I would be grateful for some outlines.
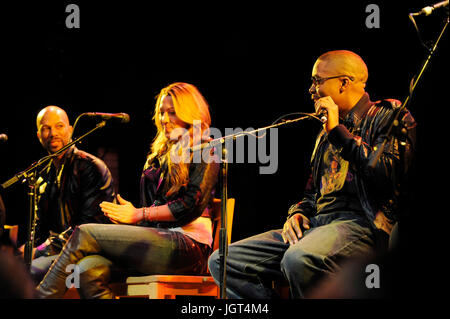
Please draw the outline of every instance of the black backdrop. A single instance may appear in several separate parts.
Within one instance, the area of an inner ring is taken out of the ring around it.
[[[131,118],[130,123],[124,125],[113,122],[87,139],[80,148],[97,155],[100,148],[119,154],[119,193],[137,205],[139,173],[155,131],[150,119],[156,95],[163,86],[175,81],[189,82],[197,86],[210,103],[213,126],[224,132],[225,128],[255,128],[268,125],[281,115],[292,112],[312,112],[313,108],[308,91],[312,64],[321,53],[335,49],[349,49],[361,55],[369,67],[368,91],[373,99],[396,98],[402,101],[406,98],[410,80],[418,71],[427,54],[419,41],[408,15],[431,3],[425,1],[391,2],[377,1],[380,11],[380,28],[368,29],[365,23],[369,1],[312,1],[308,3],[260,2],[241,4],[219,2],[213,5],[189,4],[145,4],[135,1],[61,1],[17,2],[1,6],[1,67],[2,85],[0,121],[0,132],[9,135],[9,141],[0,145],[1,162],[0,183],[5,181],[45,154],[36,137],[35,119],[38,111],[51,103],[66,109],[72,122],[82,112],[127,112]],[[237,199],[232,241],[283,225],[289,205],[300,200],[308,173],[308,163],[319,124],[312,120],[279,128],[278,171],[270,175],[259,175],[259,164],[229,164],[229,196]],[[413,189],[416,193],[412,207],[420,213],[426,212],[431,198],[436,198],[431,182],[431,168],[435,155],[434,142],[439,136],[435,130],[441,125],[439,117],[448,89],[447,71],[448,31],[429,69],[418,86],[410,108],[419,124],[418,170]],[[17,184],[1,192],[7,208],[7,223],[24,225],[28,211],[25,185]],[[433,16],[416,18],[424,40],[435,40],[443,24],[443,13],[437,12]],[[80,29],[67,29],[65,8],[71,2],[80,6]],[[94,120],[82,119],[77,126],[75,137],[96,125]]]

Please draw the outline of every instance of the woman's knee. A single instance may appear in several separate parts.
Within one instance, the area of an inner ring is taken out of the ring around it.
[[[81,237],[91,236],[92,234],[92,232],[97,224],[81,224],[83,225],[78,225],[74,230],[73,237]]]
[[[96,238],[99,230],[98,228],[99,224],[83,224],[76,227],[74,231],[67,244],[68,248],[72,251],[79,251],[77,250],[85,251],[90,253],[94,253],[99,250],[98,243]]]
[[[86,257],[85,257],[77,263],[77,270],[79,273],[79,280],[77,288],[81,298],[108,298],[112,295],[112,291],[109,289],[108,284],[111,278],[111,267],[114,265],[111,261],[104,257],[99,255],[91,255]]]
[[[85,257],[78,262],[77,265],[79,269],[80,274],[86,271],[88,271],[95,268],[107,268],[111,267],[113,263],[108,259],[102,256],[98,255],[91,255],[86,257]]]
[[[99,255],[92,255],[85,257],[78,262],[76,266],[79,275],[80,285],[82,289],[90,285],[94,281],[99,281],[106,282],[110,280],[111,274],[111,266],[113,265],[111,261],[104,257]]]
[[[76,226],[70,238],[69,239],[68,243],[72,246],[79,243],[84,241],[87,236],[89,235],[90,231],[89,224],[82,224],[84,225],[80,225]]]

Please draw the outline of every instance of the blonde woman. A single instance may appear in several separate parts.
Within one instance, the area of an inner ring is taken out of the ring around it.
[[[211,152],[209,160],[197,162],[191,160],[193,156],[189,151],[189,147],[200,143],[207,138],[211,121],[207,102],[195,86],[190,84],[177,82],[163,88],[157,98],[153,120],[157,128],[157,134],[153,142],[142,173],[140,184],[140,208],[134,207],[132,203],[117,195],[117,203],[103,202],[100,206],[105,215],[115,224],[102,225],[96,224],[86,224],[76,229],[62,252],[38,287],[38,296],[44,298],[55,298],[62,297],[66,290],[66,280],[70,272],[66,272],[68,265],[76,265],[76,271],[80,274],[79,293],[82,298],[114,298],[113,293],[107,284],[112,274],[118,273],[122,275],[177,274],[200,274],[205,272],[212,241],[212,233],[210,210],[219,169],[218,160],[212,160],[215,156]]]

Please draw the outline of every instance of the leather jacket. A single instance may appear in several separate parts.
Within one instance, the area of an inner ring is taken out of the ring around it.
[[[165,179],[168,169],[166,164],[160,167],[158,159],[153,161],[144,167],[140,183],[140,202],[141,206],[156,206],[168,204],[169,208],[176,220],[172,222],[164,222],[154,223],[144,222],[142,225],[163,228],[169,228],[183,226],[191,222],[201,216],[211,218],[211,210],[215,192],[215,188],[218,180],[219,170],[220,165],[216,155],[212,155],[214,158],[208,163],[204,161],[197,163],[193,162],[189,164],[189,181],[184,185],[175,193],[169,196],[165,195],[164,188]]]
[[[106,164],[98,158],[86,152],[79,150],[73,145],[65,154],[61,168],[57,171],[52,162],[47,165],[41,175],[42,179],[38,186],[38,204],[35,243],[40,243],[46,240],[49,235],[54,239],[57,246],[64,244],[64,240],[69,237],[74,226],[86,223],[110,223],[100,209],[99,204],[103,201],[113,201],[115,196],[112,176]],[[62,243],[56,243],[61,238]]]
[[[387,100],[371,102],[367,92],[347,115],[343,122],[336,127],[328,134],[323,130],[319,133],[311,159],[311,167],[312,171],[306,187],[303,200],[291,206],[288,212],[288,218],[297,213],[301,213],[307,217],[313,217],[317,212],[316,201],[321,196],[319,188],[321,176],[319,170],[322,154],[319,150],[321,144],[328,142],[338,149],[340,156],[351,164],[355,175],[356,194],[367,218],[375,228],[383,230],[389,234],[393,224],[398,218],[398,209],[399,199],[397,185],[405,178],[412,163],[415,140],[416,123],[408,110],[403,110],[399,118],[405,129],[400,144],[399,139],[389,140],[380,158],[373,169],[369,167],[370,160],[376,155],[375,151],[380,145],[390,125],[394,112],[402,104],[396,100]]]

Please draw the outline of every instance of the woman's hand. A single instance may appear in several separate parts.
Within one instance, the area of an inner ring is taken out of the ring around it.
[[[128,224],[135,224],[143,219],[143,215],[141,209],[135,208],[131,202],[124,200],[118,193],[117,198],[119,204],[115,204],[110,202],[105,202],[100,203],[101,209],[104,213],[113,223]]]

